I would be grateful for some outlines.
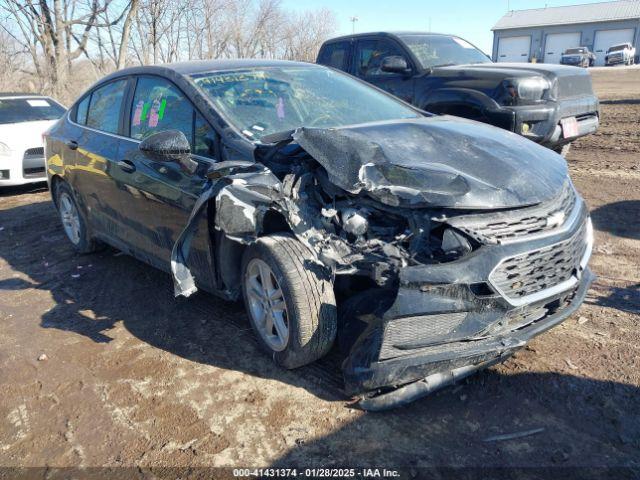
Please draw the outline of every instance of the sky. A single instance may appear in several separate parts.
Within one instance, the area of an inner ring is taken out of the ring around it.
[[[451,1],[427,0],[283,0],[282,5],[290,9],[305,10],[326,7],[334,12],[338,21],[338,34],[349,34],[352,30],[352,23],[350,17],[357,16],[358,20],[355,24],[355,32],[390,30],[416,30],[455,34],[469,41],[487,53],[491,53],[493,38],[491,29],[507,10],[517,10],[589,3],[595,3],[600,0],[459,0]]]

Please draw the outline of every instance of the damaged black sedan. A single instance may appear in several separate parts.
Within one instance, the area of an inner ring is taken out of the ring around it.
[[[457,117],[432,116],[345,74],[318,65],[270,61],[212,61],[127,69],[108,76],[87,91],[46,135],[47,172],[52,194],[67,236],[79,252],[90,252],[104,242],[172,274],[177,295],[189,296],[200,288],[230,300],[243,298],[259,342],[278,365],[292,369],[320,359],[337,343],[344,355],[343,369],[346,393],[359,397],[363,409],[378,410],[403,404],[508,357],[533,337],[558,324],[579,307],[593,278],[587,264],[592,248],[592,229],[586,206],[570,181],[563,157],[505,130]]]

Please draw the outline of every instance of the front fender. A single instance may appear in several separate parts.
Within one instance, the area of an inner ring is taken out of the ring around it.
[[[187,264],[192,241],[198,227],[200,215],[208,206],[210,201],[216,202],[213,214],[215,229],[230,239],[244,243],[248,243],[256,239],[261,228],[264,215],[279,197],[280,182],[270,171],[259,164],[251,164],[230,175],[218,178],[209,178],[195,204],[186,225],[173,246],[171,257],[171,270],[174,282],[174,292],[176,296],[189,296],[197,291],[196,282]]]
[[[510,131],[514,131],[515,121],[515,112],[509,109],[504,109],[493,99],[486,94],[477,90],[461,88],[447,88],[445,89],[439,89],[430,93],[426,99],[424,109],[434,113],[454,115],[479,121],[493,125]]]

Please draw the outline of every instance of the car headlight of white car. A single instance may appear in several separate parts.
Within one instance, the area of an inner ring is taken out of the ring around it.
[[[11,150],[7,144],[0,142],[0,157],[5,156],[10,156],[11,154]]]

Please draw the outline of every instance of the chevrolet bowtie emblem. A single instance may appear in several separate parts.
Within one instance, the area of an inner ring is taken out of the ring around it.
[[[563,224],[565,219],[565,215],[563,211],[557,211],[548,216],[546,220],[546,226],[551,227],[555,227],[559,226]]]

